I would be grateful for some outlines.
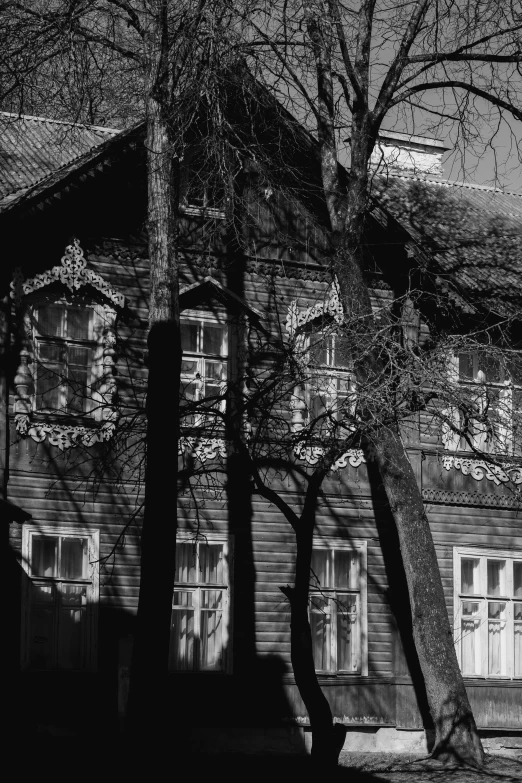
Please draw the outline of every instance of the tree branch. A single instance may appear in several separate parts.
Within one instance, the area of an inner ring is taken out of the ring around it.
[[[408,99],[412,95],[424,91],[450,88],[457,89],[461,89],[484,99],[499,108],[508,111],[518,120],[522,120],[522,110],[518,109],[512,104],[490,93],[471,84],[465,82],[449,80],[450,81],[442,81],[428,82],[422,85],[417,85],[400,94],[392,101],[388,104],[388,109]]]

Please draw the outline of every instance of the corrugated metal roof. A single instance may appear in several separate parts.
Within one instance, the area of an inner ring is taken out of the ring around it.
[[[0,206],[4,205],[38,183],[51,173],[70,163],[119,133],[116,129],[70,123],[32,116],[0,112]]]

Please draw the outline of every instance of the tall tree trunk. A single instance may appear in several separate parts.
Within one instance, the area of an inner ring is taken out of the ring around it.
[[[436,732],[433,756],[483,766],[484,754],[458,663],[434,543],[417,481],[397,428],[380,425],[372,434],[372,455],[378,468],[398,533],[408,586],[415,644],[425,683],[429,705]],[[364,161],[364,171],[358,178],[355,170],[352,175],[356,184],[348,208],[351,213],[351,230],[347,231],[335,264],[345,312],[350,320],[357,324],[353,342],[356,347],[356,371],[358,383],[362,386],[379,378],[384,370],[371,348],[374,331],[370,295],[362,273],[362,236],[364,217],[366,166]],[[375,411],[375,420],[379,420],[380,411]]]
[[[173,152],[169,120],[168,55],[165,8],[167,0],[159,0],[157,21],[149,40],[151,59],[147,108],[148,221],[151,292],[149,310],[146,458],[144,515],[141,536],[141,571],[138,609],[132,661],[129,703],[129,727],[131,734],[159,739],[167,724],[168,663],[175,562],[175,547],[177,523],[177,491],[179,420],[179,400],[178,395],[181,361],[179,287],[176,251]]]

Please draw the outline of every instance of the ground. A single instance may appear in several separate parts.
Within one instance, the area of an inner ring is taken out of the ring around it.
[[[340,767],[333,771],[313,768],[310,757],[296,756],[256,756],[248,754],[216,754],[211,757],[199,757],[193,770],[197,769],[196,780],[203,783],[216,777],[231,783],[255,783],[259,781],[265,783],[306,783],[310,781],[317,783],[330,783],[334,780],[340,783],[437,783],[522,783],[522,756],[508,758],[488,754],[484,770],[480,772],[469,769],[448,765],[419,756],[378,753],[342,753],[340,761]]]
[[[506,757],[487,754],[485,768],[482,772],[445,765],[439,762],[417,756],[376,753],[341,753],[339,776],[342,781],[345,774],[347,783],[357,783],[356,770],[360,777],[361,783],[415,783],[421,781],[428,783],[504,783],[521,783],[522,779],[522,750],[518,756]]]

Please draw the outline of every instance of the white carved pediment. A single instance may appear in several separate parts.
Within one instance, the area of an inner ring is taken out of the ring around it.
[[[298,329],[322,316],[331,316],[337,324],[342,324],[344,319],[339,286],[337,279],[335,278],[326,293],[323,299],[310,307],[301,309],[298,307],[297,300],[293,300],[289,307],[286,322],[286,329],[291,338],[295,335]]]
[[[72,244],[67,246],[60,265],[55,266],[51,269],[26,280],[19,266],[14,271],[11,286],[11,297],[18,307],[21,303],[23,297],[40,289],[57,282],[61,283],[74,293],[83,286],[90,285],[101,293],[114,304],[119,307],[123,307],[125,303],[125,297],[113,288],[98,274],[88,267],[78,239],[74,239]]]

